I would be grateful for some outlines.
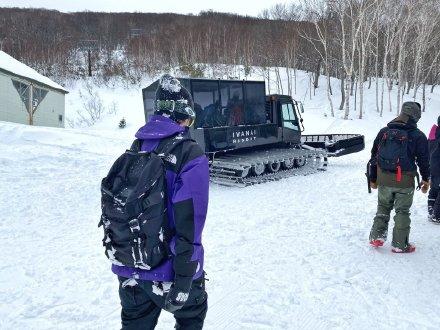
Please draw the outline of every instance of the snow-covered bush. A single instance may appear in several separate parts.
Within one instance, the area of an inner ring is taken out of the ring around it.
[[[77,111],[78,117],[79,117],[78,121],[80,125],[91,126],[99,120],[104,112],[105,108],[99,94],[88,80],[83,89],[82,88],[79,92],[80,99],[82,103],[82,109]]]

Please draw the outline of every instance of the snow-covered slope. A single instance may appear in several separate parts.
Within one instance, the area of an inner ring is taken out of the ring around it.
[[[417,245],[417,252],[411,255],[391,255],[389,244],[379,250],[370,249],[367,240],[376,205],[376,193],[367,195],[364,170],[369,155],[367,151],[331,160],[328,171],[304,177],[296,177],[243,189],[211,185],[210,202],[204,237],[208,278],[209,308],[205,329],[415,329],[434,329],[440,327],[440,283],[437,278],[440,271],[440,228],[426,221],[426,196],[416,192],[412,216],[411,240]],[[143,120],[140,90],[100,90],[101,94],[119,101],[119,114],[107,117],[90,129],[65,129],[33,127],[0,122],[0,215],[0,249],[2,257],[0,267],[0,329],[118,329],[120,310],[116,279],[101,247],[102,230],[97,227],[100,211],[100,179],[105,175],[114,159],[129,145],[136,130]],[[378,129],[394,116],[388,113],[382,119],[373,111],[373,92],[368,92],[365,120],[323,117],[326,106],[324,91],[319,90],[314,101],[307,101],[305,117],[306,133],[335,132],[358,132],[366,135],[368,150]],[[421,129],[426,132],[439,114],[440,96],[436,93],[429,96],[427,111],[420,122]],[[170,329],[173,325],[173,317],[163,312],[158,329]],[[121,116],[126,116],[128,125],[123,131],[116,127]]]

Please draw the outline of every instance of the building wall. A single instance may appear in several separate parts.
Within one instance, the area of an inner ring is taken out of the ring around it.
[[[51,90],[48,93],[38,107],[34,115],[34,125],[43,126],[64,127],[65,115],[65,95],[60,92]],[[61,116],[61,121],[59,120],[59,116]]]
[[[29,84],[29,82],[19,78],[0,72],[0,120],[26,124],[28,124],[29,120],[28,114],[25,106],[12,82],[11,78],[24,83]],[[39,105],[34,115],[34,125],[43,126],[64,127],[65,115],[65,97],[64,93],[41,86],[35,84],[36,87],[48,90],[47,94]]]
[[[18,93],[12,83],[11,77],[1,72],[0,73],[0,120],[14,122],[23,124],[28,123],[28,114],[24,104],[21,100]]]

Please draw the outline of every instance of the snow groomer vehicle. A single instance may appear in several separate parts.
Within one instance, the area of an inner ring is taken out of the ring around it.
[[[336,134],[302,135],[304,128],[304,122],[301,115],[304,111],[302,103],[296,101],[286,95],[266,95],[265,82],[259,81],[224,80],[185,78],[178,78],[182,85],[190,91],[194,101],[195,121],[190,130],[192,138],[196,140],[209,158],[211,180],[216,183],[231,186],[244,186],[276,180],[295,175],[305,175],[326,169],[328,157],[338,157],[363,150],[365,146],[364,136],[357,134]],[[142,90],[146,121],[154,111],[154,101],[158,80]]]

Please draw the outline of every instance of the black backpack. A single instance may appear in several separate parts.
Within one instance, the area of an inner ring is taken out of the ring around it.
[[[102,213],[99,226],[103,226],[104,232],[103,244],[105,248],[105,254],[114,265],[133,267],[146,270],[152,269],[170,257],[169,242],[174,234],[169,227],[166,210],[167,202],[166,179],[166,168],[165,163],[175,148],[182,143],[189,140],[179,135],[166,141],[162,141],[154,152],[141,152],[141,140],[135,140],[130,148],[116,160],[106,177],[102,179],[101,188],[101,201]]]
[[[378,147],[377,159],[377,163],[380,169],[386,172],[392,172],[397,174],[397,181],[401,180],[402,171],[411,171],[411,165],[408,153],[408,143],[409,139],[408,135],[408,131],[400,129],[388,129],[383,135]]]

